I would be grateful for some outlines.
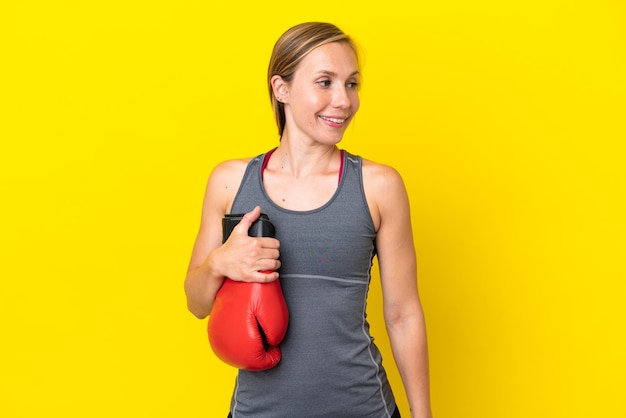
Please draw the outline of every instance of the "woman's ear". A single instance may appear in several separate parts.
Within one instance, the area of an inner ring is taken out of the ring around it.
[[[274,95],[277,101],[283,103],[287,103],[288,99],[288,95],[289,87],[288,83],[284,81],[282,77],[278,75],[274,75],[271,79],[271,83]]]

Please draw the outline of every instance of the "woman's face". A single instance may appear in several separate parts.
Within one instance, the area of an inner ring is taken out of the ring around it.
[[[301,137],[308,140],[329,145],[337,144],[342,138],[346,128],[358,110],[360,104],[358,94],[359,71],[356,56],[353,50],[348,44],[341,42],[335,42],[320,46],[309,53],[298,66],[290,83],[286,85],[286,92],[284,97],[286,122],[285,127],[285,133],[291,137]]]

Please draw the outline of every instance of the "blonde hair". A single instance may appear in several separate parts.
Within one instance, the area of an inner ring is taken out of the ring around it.
[[[280,76],[285,82],[289,83],[293,77],[298,65],[311,51],[320,46],[334,42],[346,42],[354,51],[358,61],[357,49],[352,39],[336,26],[330,23],[318,22],[307,22],[295,26],[287,30],[277,41],[273,49],[268,68],[267,76],[270,98],[276,122],[278,127],[279,135],[283,133],[285,122],[284,104],[278,101],[274,94],[271,80],[274,75]]]

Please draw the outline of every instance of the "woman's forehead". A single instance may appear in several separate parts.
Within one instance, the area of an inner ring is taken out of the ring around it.
[[[314,49],[303,59],[298,68],[308,72],[316,72],[336,74],[338,75],[358,73],[358,64],[354,50],[350,45],[344,42],[334,42],[322,45]]]

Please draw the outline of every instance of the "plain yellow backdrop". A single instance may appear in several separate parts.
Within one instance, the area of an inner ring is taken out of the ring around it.
[[[342,146],[364,157],[393,165],[403,174],[410,194],[419,270],[419,285],[428,324],[434,414],[437,418],[626,417],[625,386],[626,207],[624,203],[626,118],[626,15],[622,1],[583,0],[360,2],[319,3],[160,1],[3,1],[0,6],[0,342],[0,417],[225,417],[236,372],[211,355],[203,322],[186,311],[182,284],[198,224],[205,182],[212,167],[223,159],[256,155],[278,144],[264,81],[267,62],[274,40],[291,25],[310,20],[333,21],[355,38],[363,52],[362,107]],[[368,318],[383,354],[403,416],[410,416],[382,323],[378,275],[373,276]]]

